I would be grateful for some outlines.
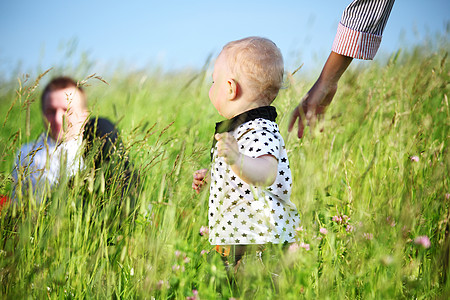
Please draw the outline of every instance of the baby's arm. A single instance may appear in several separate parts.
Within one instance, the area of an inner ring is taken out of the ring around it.
[[[202,169],[195,171],[193,174],[193,180],[192,187],[198,194],[200,191],[203,187],[206,182],[207,184],[209,174],[208,169]]]
[[[276,158],[271,155],[264,155],[254,158],[245,155],[239,152],[237,141],[230,133],[223,133],[221,134],[216,134],[215,137],[218,142],[217,145],[218,156],[223,157],[225,161],[238,176],[244,181],[249,184],[256,185],[261,185],[268,186],[272,185],[275,180],[277,175],[278,163]]]

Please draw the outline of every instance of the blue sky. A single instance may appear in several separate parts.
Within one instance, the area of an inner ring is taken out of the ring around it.
[[[261,35],[271,39],[282,49],[287,70],[293,70],[302,62],[307,69],[321,67],[330,49],[343,10],[350,0],[292,1],[233,1],[143,1],[111,1],[100,0],[58,1],[54,0],[34,1],[29,0],[0,2],[0,74],[5,77],[18,76],[17,72],[26,72],[35,77],[38,69],[47,69],[64,61],[68,49],[75,49],[74,57],[85,51],[96,64],[91,71],[101,73],[103,66],[112,67],[120,63],[132,69],[158,65],[167,70],[201,67],[210,53],[216,55],[226,42],[251,35]],[[450,22],[450,0],[397,0],[386,28],[379,53],[389,53],[424,40],[428,36],[439,32],[445,35]],[[71,43],[77,47],[68,47]],[[16,69],[19,62],[21,67]]]

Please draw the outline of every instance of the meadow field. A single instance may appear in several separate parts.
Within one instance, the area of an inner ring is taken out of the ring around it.
[[[43,71],[0,83],[0,194],[10,195],[15,156],[20,145],[36,139],[44,129],[38,97],[49,78],[62,74],[74,76],[85,86],[93,115],[107,117],[118,125],[126,152],[140,181],[137,187],[122,194],[120,173],[112,165],[97,169],[87,168],[71,180],[65,179],[39,204],[26,192],[15,205],[4,205],[1,211],[0,252],[0,298],[17,299],[35,298],[66,299],[78,298],[171,299],[442,299],[450,297],[449,258],[450,237],[449,134],[449,43],[446,39],[432,46],[426,44],[401,50],[384,59],[353,66],[344,74],[333,102],[327,112],[322,132],[308,130],[302,140],[287,131],[288,116],[318,76],[286,69],[286,84],[274,103],[279,115],[277,119],[288,150],[293,179],[292,200],[300,211],[301,225],[297,231],[297,243],[284,252],[274,246],[262,264],[250,256],[235,285],[229,282],[220,258],[213,253],[203,226],[207,226],[208,189],[197,195],[191,188],[193,171],[210,166],[209,154],[215,123],[222,120],[208,99],[212,64],[207,61],[203,70],[195,72],[165,72],[157,68],[138,71],[115,70],[93,76],[89,60],[77,64],[56,66],[45,75]]]

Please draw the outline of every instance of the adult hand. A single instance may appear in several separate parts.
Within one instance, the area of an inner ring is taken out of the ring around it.
[[[319,79],[303,98],[298,106],[293,111],[290,118],[288,131],[291,132],[298,118],[298,128],[297,135],[299,139],[303,137],[305,125],[313,128],[316,124],[317,120],[322,120],[327,107],[331,102],[337,90],[337,84],[333,85],[326,82],[324,83]]]
[[[352,61],[352,58],[332,52],[331,52],[318,79],[309,91],[303,98],[299,105],[295,108],[291,115],[288,129],[289,133],[293,128],[298,118],[298,130],[297,135],[300,139],[303,137],[305,125],[314,128],[318,119],[321,120],[326,109],[331,102],[337,90],[338,81]]]

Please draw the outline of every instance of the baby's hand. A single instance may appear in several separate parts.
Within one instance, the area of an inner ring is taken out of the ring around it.
[[[202,170],[198,170],[193,173],[193,179],[192,188],[196,191],[194,192],[199,193],[202,188],[207,181],[207,179],[208,169],[200,169]]]
[[[226,132],[225,133],[217,134],[216,133],[215,138],[218,142],[217,143],[217,152],[219,157],[223,157],[225,161],[228,165],[234,165],[238,160],[240,156],[241,155],[239,151],[237,141],[230,133]]]

